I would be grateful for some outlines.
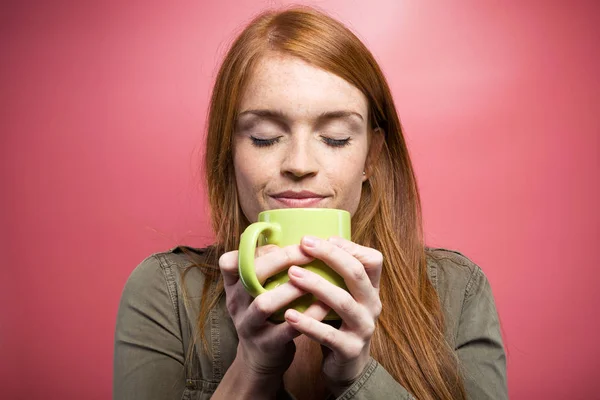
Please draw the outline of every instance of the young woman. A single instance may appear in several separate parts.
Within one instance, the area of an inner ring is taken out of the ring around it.
[[[504,347],[491,289],[481,269],[458,252],[424,246],[419,196],[412,166],[389,87],[369,50],[341,23],[308,7],[261,14],[239,35],[224,60],[214,85],[208,122],[205,168],[216,244],[206,249],[179,248],[150,256],[133,271],[124,289],[118,315],[115,340],[114,395],[116,399],[218,398],[377,399],[502,399],[507,397]],[[287,207],[319,207],[345,209],[352,214],[352,240],[304,238],[301,244],[282,248],[270,246],[259,249],[256,260],[258,276],[265,278],[289,267],[290,282],[253,299],[242,287],[237,272],[237,250],[240,234],[264,210]],[[345,278],[347,292],[296,266],[318,257]],[[269,315],[308,292],[320,299],[303,314],[288,310],[281,325],[268,322]],[[331,308],[343,319],[338,325],[320,322]]]

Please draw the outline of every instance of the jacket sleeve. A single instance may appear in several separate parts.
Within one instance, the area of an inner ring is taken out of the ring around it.
[[[156,257],[152,256],[142,262],[131,274],[123,290],[117,316],[114,347],[113,400],[126,399],[130,400],[177,399],[181,398],[185,387],[184,354],[177,310],[177,296],[173,292],[175,285],[169,285],[167,274]]]
[[[466,287],[465,297],[459,322],[456,343],[456,352],[458,356],[468,398],[480,400],[491,399],[497,400],[507,399],[506,357],[502,340],[499,320],[489,282],[480,268],[476,266]]]

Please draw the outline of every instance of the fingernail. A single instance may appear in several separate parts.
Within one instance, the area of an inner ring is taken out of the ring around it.
[[[295,310],[291,309],[288,309],[285,313],[285,319],[291,322],[298,322],[300,318],[300,313]]]
[[[317,244],[319,239],[315,237],[311,236],[305,236],[303,239],[303,244],[308,247],[316,247]]]
[[[302,278],[304,275],[305,277],[305,270],[302,268],[297,266],[293,266],[289,268],[289,273],[294,276],[297,277]]]

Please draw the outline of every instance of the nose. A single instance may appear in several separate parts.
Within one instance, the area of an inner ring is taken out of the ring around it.
[[[288,176],[296,179],[316,175],[318,171],[318,163],[316,159],[316,155],[310,148],[310,139],[301,138],[296,136],[290,143],[281,165],[281,173]]]

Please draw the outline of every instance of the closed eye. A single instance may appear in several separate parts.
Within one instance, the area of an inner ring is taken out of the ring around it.
[[[343,139],[335,139],[323,136],[322,137],[323,142],[332,147],[335,147],[340,148],[349,145],[350,143],[351,138],[350,137]]]
[[[254,146],[259,147],[266,147],[271,146],[275,144],[280,140],[281,136],[275,138],[267,139],[262,139],[252,136],[250,136],[251,139]]]

